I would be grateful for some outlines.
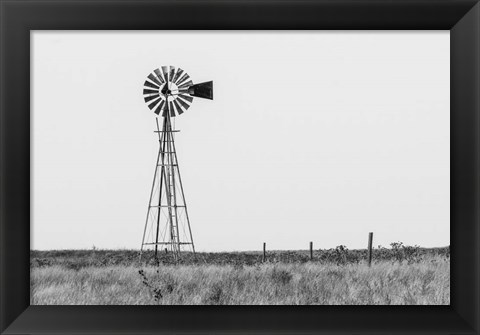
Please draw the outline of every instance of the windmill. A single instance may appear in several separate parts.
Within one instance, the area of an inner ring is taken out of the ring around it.
[[[153,247],[157,259],[159,249],[166,252],[171,252],[176,261],[182,251],[191,251],[195,254],[195,249],[193,239],[177,157],[174,139],[174,133],[178,132],[172,125],[171,119],[183,113],[190,107],[194,97],[203,98],[213,100],[213,81],[194,84],[187,73],[183,69],[170,66],[162,66],[161,69],[156,69],[148,75],[143,88],[144,99],[148,106],[156,115],[156,131],[159,141],[159,148],[143,235],[140,256],[145,248]],[[159,126],[159,118],[163,118],[161,130]]]

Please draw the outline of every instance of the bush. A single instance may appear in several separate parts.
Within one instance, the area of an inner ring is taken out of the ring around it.
[[[271,274],[271,277],[274,283],[280,283],[281,285],[285,285],[289,283],[291,280],[293,276],[289,271],[282,269],[277,269],[277,267],[274,267]]]

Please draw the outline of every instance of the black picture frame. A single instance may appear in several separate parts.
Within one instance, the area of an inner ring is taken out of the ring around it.
[[[479,214],[480,8],[477,0],[304,0],[300,1],[288,0],[186,0],[168,1],[100,0],[96,1],[78,0],[0,0],[1,48],[1,106],[0,241],[0,333],[5,334],[74,333],[78,334],[217,333],[319,333],[459,334],[480,334],[479,294]],[[435,29],[450,30],[451,43],[451,306],[293,306],[231,306],[227,307],[147,306],[29,306],[30,282],[30,175],[30,30],[83,30],[244,29],[248,30],[327,29],[385,29],[390,30]]]

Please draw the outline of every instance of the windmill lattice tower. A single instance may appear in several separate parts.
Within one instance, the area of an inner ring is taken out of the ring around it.
[[[153,247],[155,258],[157,258],[159,250],[172,253],[175,260],[179,259],[181,251],[190,251],[195,253],[195,249],[179,167],[174,138],[174,134],[179,131],[172,126],[172,119],[186,111],[190,107],[194,96],[213,100],[213,81],[194,84],[187,73],[183,69],[170,66],[163,66],[149,74],[145,82],[143,91],[144,99],[148,106],[156,115],[156,133],[158,134],[159,148],[153,181],[142,240],[141,253],[148,247]],[[161,130],[159,124],[159,118],[163,118]]]

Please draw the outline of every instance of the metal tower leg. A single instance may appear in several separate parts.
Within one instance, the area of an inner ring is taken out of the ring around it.
[[[176,162],[174,159],[174,151],[172,147],[173,137],[170,117],[167,117],[168,139],[169,139],[168,144],[169,159],[170,159],[171,178],[172,192],[171,194],[173,202],[173,212],[175,220],[174,223],[172,220],[172,229],[176,230],[176,234],[177,252],[180,253],[181,249],[180,234],[178,222],[178,215],[176,193],[175,174],[175,170]]]
[[[156,164],[154,172],[154,176],[151,189],[149,202],[148,205],[146,218],[144,230],[143,232],[142,243],[140,251],[140,260],[143,252],[143,248],[146,243],[145,242],[146,232],[147,230],[150,213],[152,209],[152,205],[151,207],[155,186],[157,180],[158,174],[158,170],[160,159],[163,161],[163,156],[164,156],[162,148],[163,134],[159,130],[158,119],[156,119],[157,130],[159,138],[159,151],[157,157]],[[155,256],[157,256],[157,245],[155,245]],[[160,208],[158,211],[157,218],[161,217],[160,216]],[[157,239],[158,243],[158,224],[157,226],[157,233],[156,231]],[[160,174],[160,190],[161,188],[161,179],[162,179]],[[161,193],[160,191],[159,202],[161,198]],[[162,172],[163,170],[163,162],[162,164]],[[160,202],[159,205],[160,207]]]
[[[157,214],[157,224],[156,228],[155,247],[155,257],[157,260],[158,254],[158,249],[160,224],[161,208],[162,193],[163,179],[164,172],[165,144],[165,124],[163,127],[163,131],[161,134],[158,123],[158,118],[156,118],[156,122],[159,139],[160,148],[159,149],[159,153],[161,157],[161,170],[160,177],[159,196]],[[157,171],[158,169],[158,162],[157,164]]]
[[[177,157],[176,152],[175,143],[172,135],[172,145],[173,151],[175,158],[176,165],[179,183],[181,193],[185,211],[186,220],[190,238],[190,240],[192,247],[193,254],[195,255],[195,250],[192,231],[189,218],[188,213],[185,197],[182,180],[181,181],[181,176]]]

